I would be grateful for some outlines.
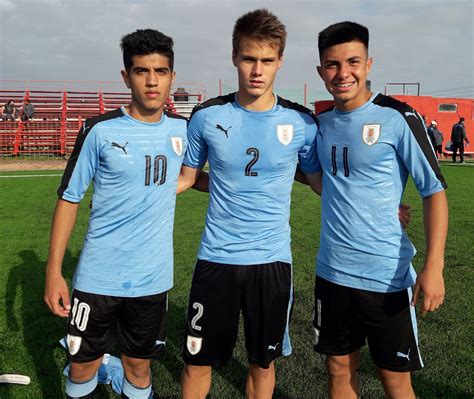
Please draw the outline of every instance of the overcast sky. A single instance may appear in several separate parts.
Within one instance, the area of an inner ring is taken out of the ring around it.
[[[314,70],[319,61],[316,49],[318,32],[330,24],[345,20],[352,20],[368,26],[371,35],[369,53],[375,59],[370,77],[373,91],[383,91],[387,82],[420,82],[422,94],[447,97],[474,97],[474,73],[473,38],[474,0],[334,0],[330,1],[310,0],[261,1],[195,0],[0,0],[0,79],[119,81],[122,62],[119,41],[123,35],[139,28],[155,28],[173,37],[175,44],[175,67],[178,82],[201,82],[207,90],[209,96],[217,96],[219,78],[223,83],[225,92],[236,88],[236,73],[231,61],[231,35],[235,20],[242,14],[255,8],[266,7],[276,14],[287,27],[288,35],[284,64],[277,78],[276,87],[280,94],[301,102],[304,84],[308,85],[310,101],[319,98],[328,98],[322,83]],[[388,94],[401,93],[401,87],[389,89]],[[408,87],[408,94],[415,94],[415,87]]]

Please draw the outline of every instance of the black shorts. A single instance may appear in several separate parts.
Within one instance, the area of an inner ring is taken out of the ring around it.
[[[135,358],[147,359],[156,357],[164,351],[165,343],[165,322],[167,310],[167,292],[148,296],[128,298],[93,294],[74,290],[71,301],[72,308],[68,319],[67,338],[70,360],[79,363],[96,360],[109,351],[115,343],[118,343],[121,352],[127,356]]]
[[[374,292],[341,286],[316,276],[315,295],[315,307],[313,324],[315,331],[315,350],[320,353],[328,355],[347,355],[359,349],[365,345],[366,337],[373,361],[380,368],[398,372],[414,371],[423,367],[418,345],[416,320],[414,307],[410,305],[411,297],[411,288],[400,291],[387,293]]]
[[[186,331],[182,355],[185,363],[192,365],[203,365],[217,367],[223,366],[230,360],[237,337],[240,313],[242,311],[244,322],[245,341],[249,363],[268,369],[271,362],[279,356],[291,354],[291,348],[288,333],[288,326],[293,298],[292,277],[292,269],[290,264],[282,262],[254,265],[230,265],[198,260],[194,272],[187,313]]]

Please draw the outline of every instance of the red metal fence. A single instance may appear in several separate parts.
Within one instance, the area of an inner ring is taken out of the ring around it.
[[[0,80],[0,110],[7,101],[12,100],[17,108],[15,121],[6,121],[4,117],[0,123],[0,156],[42,155],[51,156],[65,156],[72,151],[77,134],[83,122],[87,118],[110,111],[130,102],[130,92],[114,91],[113,84],[118,86],[119,82],[82,82],[90,84],[96,83],[97,90],[92,89],[86,90],[75,89],[74,85],[80,85],[80,82],[32,82]],[[21,106],[26,98],[35,106],[35,114],[33,119],[28,121],[22,121],[19,112]],[[186,89],[186,101],[189,97],[197,103],[205,99],[206,93],[203,87],[193,88],[190,82],[190,88],[181,83]],[[177,112],[177,107],[170,97],[166,106],[168,111]],[[63,84],[62,90],[49,90],[43,89],[56,84]],[[174,99],[180,102],[183,95],[180,91]]]
[[[474,143],[474,99],[468,98],[441,98],[426,96],[392,95],[394,98],[407,103],[416,110],[420,115],[424,115],[428,126],[432,120],[436,120],[438,128],[443,134],[444,138],[443,143],[443,149],[450,140],[452,126],[459,121],[459,117],[464,117],[467,136],[470,142],[470,146],[465,148],[465,154],[474,154],[472,147]],[[315,102],[315,112],[318,114],[332,106],[335,103],[331,100]],[[444,151],[450,155],[450,151]]]

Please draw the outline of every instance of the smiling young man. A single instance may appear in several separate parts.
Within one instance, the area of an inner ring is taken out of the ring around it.
[[[365,27],[353,22],[343,22],[332,25],[320,32],[318,43],[321,65],[316,69],[335,101],[335,108],[318,115],[319,127],[316,143],[323,176],[322,221],[319,252],[317,258],[315,297],[315,350],[325,355],[329,378],[329,398],[358,398],[357,375],[360,349],[367,339],[372,358],[377,367],[387,398],[415,398],[409,373],[423,366],[419,351],[414,306],[422,295],[421,313],[437,310],[444,298],[443,267],[448,211],[444,189],[446,185],[427,135],[423,121],[419,114],[406,104],[369,90],[365,82],[373,64],[368,55],[369,32]],[[415,251],[399,222],[396,210],[400,203],[409,173],[423,199],[426,252],[423,268],[417,277],[411,263]]]
[[[188,130],[189,144],[180,178],[179,192],[193,185],[204,164],[209,163],[210,197],[205,226],[194,272],[188,307],[186,334],[183,351],[185,365],[182,382],[182,394],[184,398],[205,398],[211,386],[211,368],[223,366],[230,360],[237,337],[240,313],[243,313],[246,348],[248,353],[249,371],[246,384],[246,398],[271,398],[275,383],[274,360],[282,355],[290,355],[291,349],[288,333],[288,325],[293,293],[290,242],[289,212],[292,186],[297,162],[316,191],[320,189],[315,178],[314,142],[316,131],[316,124],[309,110],[278,97],[273,92],[274,79],[282,64],[286,37],[285,27],[273,14],[263,9],[249,12],[238,19],[234,27],[232,61],[238,72],[238,92],[210,100],[197,107],[192,114]]]
[[[73,398],[93,398],[97,382],[97,371],[104,355],[115,341],[120,345],[125,375],[122,398],[149,398],[151,391],[150,360],[163,352],[165,343],[165,320],[167,309],[167,291],[173,286],[173,258],[172,237],[177,181],[186,145],[186,120],[163,112],[175,74],[173,67],[174,56],[172,39],[156,30],[145,29],[123,36],[121,43],[125,70],[122,71],[123,80],[132,93],[130,105],[102,115],[86,120],[80,132],[58,190],[59,197],[53,219],[49,257],[47,265],[44,300],[55,315],[68,318],[67,340],[71,365],[66,387],[67,396]],[[74,278],[71,302],[67,284],[61,272],[64,253],[76,219],[78,206],[92,180],[94,188],[88,230]]]

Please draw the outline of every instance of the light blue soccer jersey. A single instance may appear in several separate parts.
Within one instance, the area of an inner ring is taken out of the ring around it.
[[[308,109],[278,97],[272,109],[262,112],[251,111],[239,106],[235,93],[207,101],[193,111],[188,129],[189,144],[183,165],[200,169],[208,160],[210,179],[210,199],[198,258],[220,263],[242,265],[268,263],[276,261],[291,262],[289,213],[292,187],[298,159],[303,172],[310,173],[315,172],[315,149],[313,145],[317,128],[315,121]]]
[[[151,295],[169,290],[173,284],[173,227],[177,184],[177,180],[187,144],[186,119],[165,113],[158,123],[142,122],[130,117],[123,108],[86,121],[78,136],[75,147],[64,173],[58,194],[61,199],[75,203],[81,201],[91,181],[94,189],[89,225],[78,265],[75,272],[73,286],[79,290],[98,294],[125,297],[133,297]]]
[[[387,292],[401,290],[414,284],[416,275],[410,262],[416,251],[399,222],[398,208],[402,198],[408,175],[410,174],[421,196],[427,197],[443,190],[446,186],[421,118],[411,107],[392,98],[376,93],[362,107],[345,113],[334,109],[318,115],[319,131],[317,137],[317,152],[323,171],[322,222],[319,252],[317,258],[317,275],[336,284],[378,292]]]

